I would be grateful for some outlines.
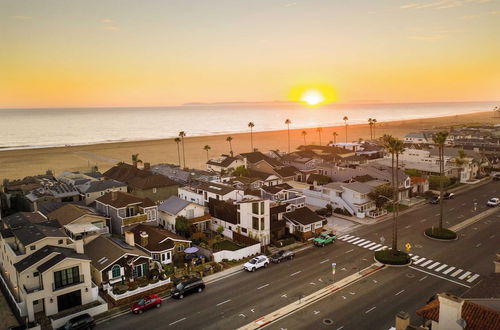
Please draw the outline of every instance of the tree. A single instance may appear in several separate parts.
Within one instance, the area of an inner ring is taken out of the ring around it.
[[[443,215],[444,211],[443,194],[444,160],[444,145],[448,136],[448,132],[442,131],[434,135],[433,136],[433,142],[438,146],[439,152],[440,178],[439,190],[440,188],[440,197],[439,201],[440,207],[439,226],[439,230],[442,231],[443,227]]]
[[[392,193],[393,197],[391,201],[393,205],[393,226],[392,241],[392,245],[391,249],[393,254],[397,254],[397,219],[395,210],[396,196],[395,170],[395,163],[396,143],[396,139],[390,135],[384,135],[382,138],[383,143],[386,150],[391,153],[391,175]]]
[[[347,125],[348,127],[347,121],[349,120],[347,116],[344,116],[343,119],[345,123],[345,134],[346,138],[345,140],[346,144],[348,140],[347,129]]]
[[[249,176],[249,170],[243,165],[240,166],[233,170],[231,174],[234,176],[240,177],[243,176]]]
[[[249,129],[250,127],[250,131],[251,135],[250,133],[251,145],[251,152],[255,151],[254,150],[253,143],[253,127],[256,125],[252,122],[249,122],[248,125]]]
[[[377,122],[377,121],[376,119],[372,119],[373,129],[372,127],[373,133],[373,139],[377,138],[376,137],[375,130],[375,126]]]
[[[334,146],[336,144],[338,133],[334,131],[333,134],[334,140],[333,144],[334,142]]]
[[[224,230],[224,227],[221,225],[220,224],[217,228],[217,230],[216,230],[219,235],[221,235]]]
[[[209,160],[209,155],[208,153],[210,149],[211,151],[211,147],[209,145],[205,145],[203,148],[203,150],[204,150],[206,151],[207,161]]]
[[[301,133],[303,137],[304,141],[304,145],[308,145],[306,143],[306,138],[307,132],[306,131],[302,131]]]
[[[177,150],[178,156],[179,168],[181,165],[181,161],[180,150],[179,146],[181,141],[181,138],[177,137],[174,140],[177,145]]]
[[[291,123],[291,120],[290,119],[286,119],[285,122],[286,126],[287,124],[288,141],[288,153],[290,153],[290,129],[289,127]]]
[[[143,161],[139,159],[139,155],[138,153],[136,154],[132,154],[131,156],[132,162],[135,167],[137,167],[138,162],[139,163],[143,163]]]
[[[179,136],[181,139],[183,155],[183,168],[186,168],[186,164],[185,151],[184,142],[184,138],[186,135],[187,134],[183,131],[181,131],[180,133],[179,131]]]
[[[230,148],[230,154],[232,158],[233,156],[232,143],[231,143],[233,139],[231,136],[228,136],[226,139],[226,140],[229,144]]]
[[[326,209],[328,214],[332,214],[333,212],[333,208],[332,204],[328,203],[328,205],[327,203],[325,207]]]
[[[322,129],[323,128],[319,127],[315,130],[318,132],[319,136],[319,145],[320,145],[322,144],[321,139],[321,135]]]
[[[399,155],[403,153],[405,149],[403,141],[400,140],[396,138],[394,144],[394,149],[396,156],[396,168],[395,172],[396,180],[396,198],[395,202],[396,210],[395,208],[396,216],[397,217],[399,213],[399,195],[400,197],[399,190]]]
[[[374,119],[370,118],[368,120],[370,132],[370,140],[374,139],[373,138],[373,124],[374,126],[373,120]]]
[[[189,221],[186,217],[182,216],[177,216],[175,220],[175,229],[178,234],[186,238],[189,238],[191,234],[192,230],[191,225]]]
[[[377,208],[381,208],[383,207],[390,201],[393,194],[393,189],[391,185],[390,184],[386,184],[377,187],[371,191],[368,195],[369,198],[375,202]]]

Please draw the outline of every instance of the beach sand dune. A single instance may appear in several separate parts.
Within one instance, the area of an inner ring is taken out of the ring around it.
[[[139,153],[140,160],[153,164],[158,163],[178,163],[177,145],[172,138],[161,140],[126,142],[90,145],[80,146],[0,151],[0,180],[5,178],[14,179],[30,175],[45,173],[46,169],[51,169],[57,174],[67,170],[75,171],[79,170],[88,171],[92,166],[97,165],[100,171],[105,171],[119,161],[131,162],[131,154]],[[500,118],[494,118],[493,111],[445,117],[398,121],[380,123],[376,125],[375,133],[378,138],[384,134],[390,134],[402,138],[409,132],[427,129],[442,128],[469,123],[500,123]],[[208,154],[212,157],[217,156],[223,153],[229,153],[229,145],[226,141],[227,135],[196,137],[189,137],[189,131],[185,141],[186,167],[205,169],[206,153],[202,148],[208,144],[211,148]],[[257,132],[253,133],[254,147],[262,151],[266,151],[272,149],[287,150],[288,146],[286,130],[266,132]],[[250,151],[250,133],[231,134],[233,138],[232,145],[235,154]],[[348,125],[348,141],[370,138],[370,134],[368,125]],[[337,142],[345,141],[345,126],[335,127],[323,128],[321,139],[323,144],[333,140],[333,131],[338,133]],[[291,146],[292,150],[304,143],[302,133],[303,129],[293,129],[292,122],[290,133]],[[319,136],[315,129],[306,129],[306,143],[319,143]],[[179,132],[185,128],[179,127]]]

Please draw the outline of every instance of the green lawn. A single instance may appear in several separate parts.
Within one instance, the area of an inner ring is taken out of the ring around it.
[[[239,245],[234,242],[227,240],[222,240],[221,242],[214,244],[214,248],[217,250],[224,250],[235,251],[240,249],[245,246],[241,245]]]

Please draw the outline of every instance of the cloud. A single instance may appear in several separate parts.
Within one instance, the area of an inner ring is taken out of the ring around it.
[[[106,19],[102,19],[101,22],[101,23],[110,24],[108,23],[113,23],[113,20],[112,20],[108,18],[104,18]]]
[[[31,16],[15,15],[16,16],[11,16],[11,18],[21,20],[29,20],[33,18]]]
[[[463,6],[469,4],[476,4],[487,3],[493,0],[438,0],[436,1],[424,1],[412,3],[405,4],[400,6],[399,8],[404,9],[419,9],[428,8],[445,9],[458,7]]]
[[[105,26],[104,28],[108,30],[116,31],[120,30],[119,27],[115,26]]]

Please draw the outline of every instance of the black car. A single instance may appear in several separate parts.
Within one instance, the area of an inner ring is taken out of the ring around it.
[[[78,316],[73,318],[72,318],[65,323],[62,327],[58,328],[58,330],[73,330],[88,329],[92,329],[95,325],[95,321],[91,315],[87,314],[82,314]]]
[[[446,192],[443,194],[443,198],[446,199],[453,199],[455,195],[455,194],[450,192]]]
[[[274,263],[279,263],[282,261],[286,260],[290,260],[294,258],[295,254],[293,251],[281,250],[270,257],[270,260]]]
[[[201,292],[205,289],[205,285],[202,279],[194,277],[179,283],[171,290],[171,294],[172,298],[174,298],[183,299],[185,295],[197,292]]]
[[[432,197],[432,198],[430,202],[432,204],[439,204],[440,197],[439,196],[436,196]]]

